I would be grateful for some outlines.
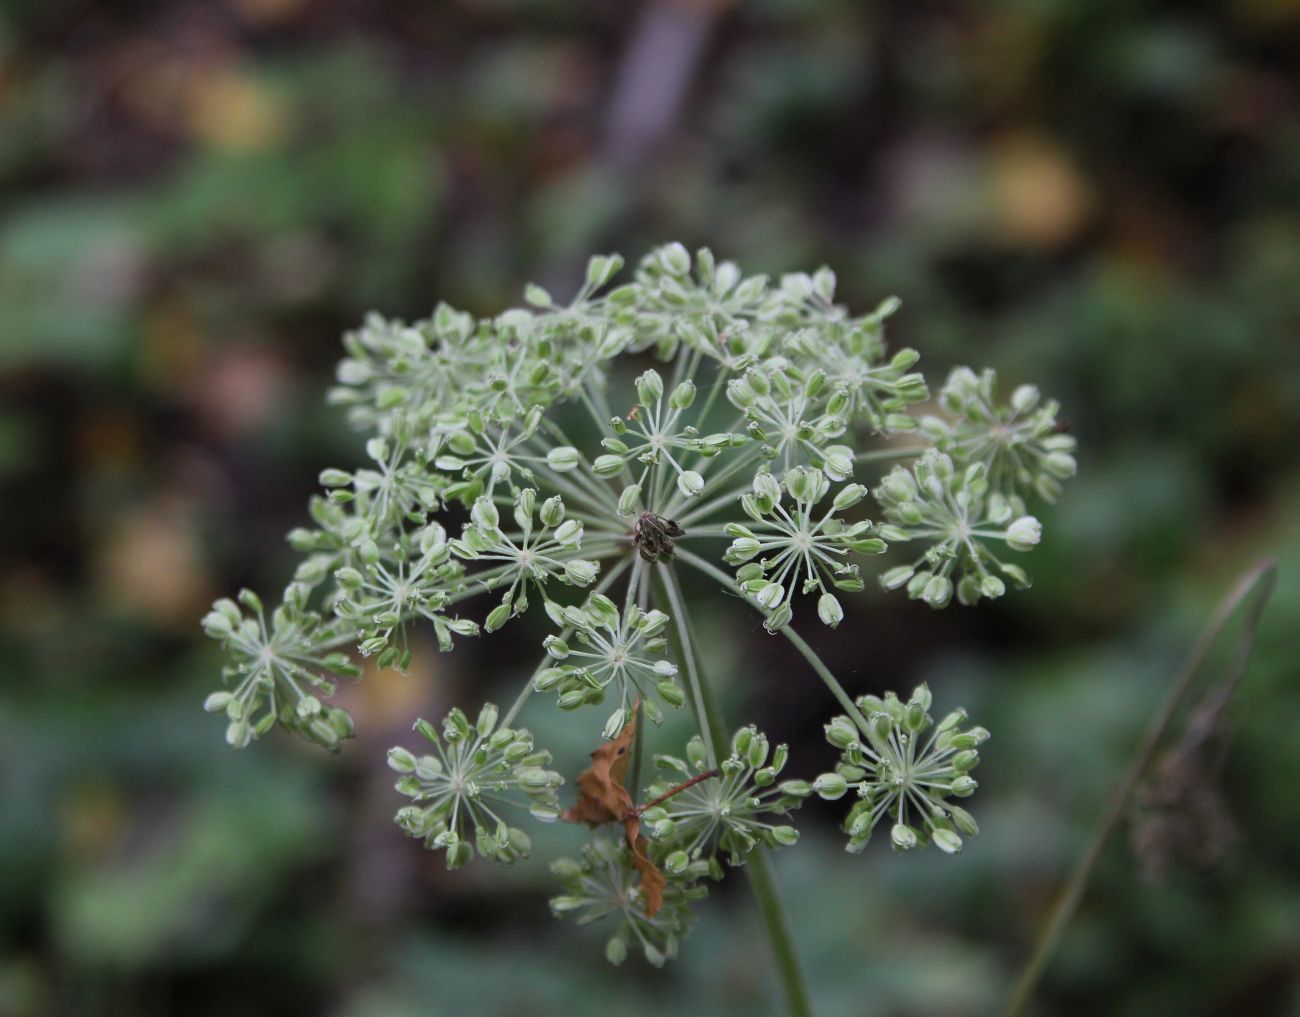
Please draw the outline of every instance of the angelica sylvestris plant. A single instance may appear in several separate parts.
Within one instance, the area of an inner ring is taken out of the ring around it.
[[[858,317],[837,303],[830,269],[771,280],[674,243],[651,253],[621,281],[619,256],[593,257],[583,286],[567,304],[530,285],[523,306],[483,320],[440,304],[430,318],[406,324],[373,315],[347,337],[332,399],[368,437],[365,462],[324,471],[308,525],[288,537],[303,558],[279,605],[268,612],[250,591],[215,605],[204,626],[227,650],[226,684],[206,704],[225,717],[227,741],[240,748],[278,724],[333,750],[353,732],[349,716],[328,701],[339,680],[355,679],[366,656],[380,667],[406,667],[411,628],[429,627],[443,651],[539,611],[551,631],[537,648],[538,664],[511,707],[415,723],[420,736],[389,755],[407,803],[397,824],[457,868],[477,854],[506,865],[529,852],[528,822],[566,816],[598,827],[579,857],[556,861],[556,914],[607,920],[609,958],[617,963],[633,948],[657,965],[673,955],[691,922],[693,904],[729,866],[748,866],[795,1011],[802,991],[763,852],[797,842],[791,814],[809,795],[849,800],[843,826],[855,853],[883,823],[894,848],[957,851],[977,827],[961,802],[971,795],[983,728],[966,726],[961,710],[933,718],[929,690],[852,698],[791,623],[841,624],[849,597],[895,589],[936,608],[994,598],[1030,584],[1023,560],[1042,535],[1031,504],[1054,499],[1075,468],[1074,441],[1057,422],[1057,405],[1024,384],[1003,398],[992,371],[953,370],[933,400],[912,349],[889,349],[883,331],[896,300]],[[751,727],[728,730],[714,705],[679,571],[702,573],[698,588],[750,605],[773,638],[789,638],[841,707],[826,735],[843,756],[835,771],[804,781],[786,749]],[[517,718],[555,704],[598,745],[590,771],[560,775]],[[685,746],[659,745],[655,727],[669,710],[692,714],[698,732]],[[579,785],[581,803],[564,813],[564,778]]]

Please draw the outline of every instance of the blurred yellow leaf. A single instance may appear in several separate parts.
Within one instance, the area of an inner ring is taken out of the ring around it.
[[[1034,248],[1057,247],[1073,238],[1086,221],[1094,202],[1089,184],[1061,150],[1047,139],[1021,134],[996,145],[992,155],[991,184],[993,208],[993,228],[1000,238],[1016,245]]]
[[[191,81],[186,99],[186,118],[189,129],[197,137],[219,148],[234,149],[262,149],[282,136],[287,122],[282,102],[258,81],[234,68],[223,66],[202,69]]]
[[[156,622],[186,629],[192,626],[208,600],[209,582],[199,563],[197,532],[193,509],[179,498],[166,498],[134,510],[115,523],[108,523],[99,558],[98,576],[104,597],[117,608],[141,614]]]

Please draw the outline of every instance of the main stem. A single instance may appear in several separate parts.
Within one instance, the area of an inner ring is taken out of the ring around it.
[[[803,974],[794,948],[789,921],[778,893],[768,857],[763,846],[756,846],[748,855],[745,867],[751,890],[761,914],[791,1017],[813,1017]],[[665,596],[671,617],[675,620],[682,661],[685,665],[693,703],[712,767],[718,766],[719,752],[727,746],[726,727],[700,663],[677,577],[671,565],[664,564],[654,570]]]

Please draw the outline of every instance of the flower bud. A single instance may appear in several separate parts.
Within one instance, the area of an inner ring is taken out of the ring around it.
[[[825,726],[825,731],[828,742],[838,749],[842,750],[859,741],[859,734],[855,725],[846,716],[838,716]]]
[[[389,750],[387,759],[389,767],[399,773],[408,774],[414,771],[416,764],[416,760],[413,754],[401,747],[395,747]]]
[[[793,846],[798,842],[799,836],[798,830],[792,826],[788,825],[783,825],[772,828],[769,832],[769,836],[777,845],[784,846]]]
[[[754,493],[760,497],[765,498],[773,504],[779,501],[781,497],[781,487],[776,477],[766,470],[762,470],[755,475],[752,485]]]
[[[539,518],[545,527],[554,528],[564,521],[566,509],[560,496],[556,495],[544,501],[539,512]]]
[[[835,511],[843,511],[855,505],[865,497],[868,492],[866,486],[856,483],[845,485],[837,494],[833,501]]]
[[[604,454],[597,457],[592,464],[592,470],[597,476],[607,477],[616,475],[623,470],[623,460],[619,455],[609,454]]]
[[[1039,543],[1041,539],[1041,525],[1037,519],[1032,516],[1022,516],[1010,523],[1005,532],[1005,539],[1009,547],[1018,551],[1027,551]]]
[[[914,569],[910,566],[903,565],[892,568],[883,573],[880,577],[881,586],[887,590],[894,590],[906,584],[913,577]]]
[[[203,708],[206,712],[213,713],[222,712],[226,710],[231,703],[235,701],[235,697],[231,693],[224,691],[220,691],[210,694],[204,701]]]
[[[697,472],[690,469],[679,474],[677,478],[677,487],[682,494],[688,497],[694,497],[700,494],[704,487],[704,478]]]
[[[822,465],[823,473],[832,481],[840,482],[851,476],[853,472],[853,457],[851,451],[843,446],[834,446],[826,450]]]
[[[492,733],[496,726],[499,714],[498,708],[493,704],[483,704],[476,722],[476,731],[482,737],[486,737]]]
[[[909,850],[917,846],[918,840],[916,833],[912,828],[902,823],[896,823],[891,830],[891,839],[895,847],[900,850]]]
[[[484,623],[484,630],[490,633],[498,630],[510,619],[513,605],[509,602],[503,602],[489,612]]]
[[[680,242],[673,242],[659,249],[658,256],[660,264],[665,272],[673,276],[685,276],[691,269],[691,258],[685,247]]]
[[[618,514],[625,517],[634,514],[641,494],[641,488],[639,484],[633,484],[624,488],[618,500]]]
[[[476,525],[486,530],[495,530],[499,524],[499,513],[494,503],[488,497],[482,497],[476,500],[471,511],[471,518]]]
[[[640,404],[647,407],[653,405],[662,397],[664,389],[662,377],[655,369],[649,369],[637,378],[635,384]]]
[[[960,852],[962,845],[961,837],[953,831],[943,828],[935,828],[930,835],[934,844],[946,853],[953,854]]]
[[[843,609],[837,598],[829,593],[823,593],[818,602],[818,613],[820,620],[826,625],[835,629],[844,617]]]
[[[974,793],[978,786],[977,781],[967,775],[963,774],[953,779],[950,786],[952,793],[959,797],[967,797]]]
[[[564,574],[566,581],[573,585],[586,587],[594,581],[599,572],[599,564],[595,562],[581,559],[574,559],[565,563]]]
[[[812,785],[812,790],[825,800],[836,800],[840,798],[847,792],[848,786],[844,778],[837,773],[823,773],[817,777]]]
[[[556,542],[565,547],[576,547],[581,541],[583,533],[583,524],[577,519],[567,519],[556,528],[553,535]]]
[[[547,462],[549,467],[556,472],[567,472],[577,468],[581,460],[581,456],[576,448],[569,446],[563,446],[549,450],[547,454]]]
[[[696,397],[696,388],[693,382],[688,379],[679,384],[670,395],[670,404],[674,410],[685,410],[692,405]]]
[[[953,588],[951,580],[944,576],[935,575],[930,578],[925,585],[920,597],[933,608],[941,608],[947,605],[951,599]]]
[[[364,578],[360,572],[354,568],[348,567],[344,567],[339,569],[334,573],[334,577],[337,583],[346,590],[356,590],[361,588],[364,583]]]

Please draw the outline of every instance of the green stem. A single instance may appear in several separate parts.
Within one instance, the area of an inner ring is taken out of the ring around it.
[[[1080,902],[1107,842],[1127,809],[1131,797],[1151,763],[1177,711],[1187,697],[1197,673],[1229,621],[1252,593],[1257,593],[1245,619],[1225,685],[1231,689],[1241,677],[1251,654],[1258,621],[1276,583],[1277,565],[1272,559],[1263,559],[1242,576],[1218,606],[1208,626],[1202,630],[1166,698],[1150,724],[1128,768],[1093,829],[1087,848],[1079,860],[1038,937],[1031,955],[1016,982],[1002,1016],[1017,1017],[1023,1014],[1054,950]]]
[[[897,460],[920,457],[929,446],[905,447],[867,450],[857,453],[854,458],[854,463],[860,463]]]
[[[777,631],[788,639],[811,666],[851,718],[865,731],[867,722],[851,697],[808,643],[787,624]],[[690,551],[678,546],[675,552],[676,557],[710,577],[722,583],[725,588],[748,601],[734,578],[704,559]]]
[[[745,868],[751,889],[762,918],[791,1017],[811,1017],[812,1011],[802,971],[795,951],[789,922],[777,890],[765,849],[758,845],[748,854]],[[678,580],[671,565],[654,570],[664,592],[671,616],[675,621],[682,659],[685,664],[698,723],[705,742],[711,767],[717,767],[720,750],[724,751],[727,744],[724,721],[701,668]]]
[[[534,690],[534,683],[539,673],[552,664],[548,655],[537,667],[529,677],[512,705],[500,723],[500,727],[509,727],[521,710]],[[594,589],[593,593],[604,593],[630,565],[629,560],[625,557],[609,570]],[[573,632],[573,628],[565,628],[560,635],[561,640],[569,638]]]

